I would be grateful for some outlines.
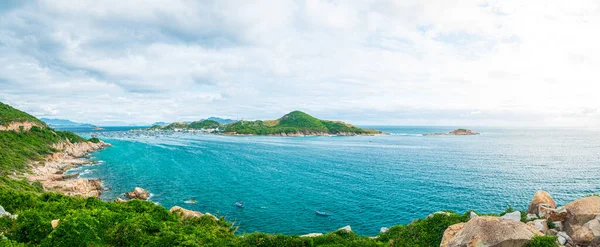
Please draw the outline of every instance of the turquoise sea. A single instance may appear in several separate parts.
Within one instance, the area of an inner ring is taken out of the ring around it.
[[[509,205],[524,210],[537,189],[548,190],[559,204],[593,193],[600,193],[600,131],[567,129],[523,129],[471,128],[483,134],[475,136],[422,136],[423,133],[448,132],[456,127],[401,127],[377,126],[378,129],[392,134],[383,136],[332,137],[243,137],[176,133],[171,135],[150,135],[124,131],[129,128],[109,128],[97,135],[114,146],[92,154],[92,159],[99,160],[99,164],[77,168],[74,172],[80,172],[82,177],[100,178],[109,190],[102,195],[102,199],[111,200],[137,186],[145,188],[153,194],[150,200],[169,208],[175,205],[194,210],[221,215],[240,226],[238,233],[259,231],[271,233],[300,234],[331,231],[347,225],[360,235],[376,235],[381,227],[408,223],[438,210],[451,210],[462,212],[472,209],[480,212],[499,213]],[[314,210],[330,210],[333,216],[325,217],[315,215]],[[247,207],[240,209],[233,204],[237,201],[244,201]],[[184,200],[197,200],[197,204],[185,204]],[[89,137],[90,132],[79,132]]]

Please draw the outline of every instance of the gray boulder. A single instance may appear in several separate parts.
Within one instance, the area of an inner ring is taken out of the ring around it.
[[[518,247],[526,245],[533,236],[542,236],[542,234],[534,228],[519,221],[498,217],[481,216],[466,222],[462,228],[447,244],[448,247],[465,247],[476,246],[499,247]]]

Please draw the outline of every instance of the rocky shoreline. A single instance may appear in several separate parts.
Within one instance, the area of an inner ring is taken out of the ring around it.
[[[534,236],[550,236],[556,238],[556,246],[565,246],[570,247],[585,246],[600,247],[600,197],[594,195],[579,199],[558,208],[550,193],[540,190],[535,193],[527,212],[515,211],[500,217],[492,216],[479,216],[472,211],[468,221],[452,225],[445,230],[440,247],[485,246],[526,246]]]
[[[91,152],[105,148],[111,145],[102,141],[95,143],[87,141],[83,142],[72,143],[68,140],[55,144],[52,147],[59,151],[48,156],[45,161],[31,164],[31,168],[24,175],[27,180],[31,182],[40,182],[44,190],[58,192],[70,196],[99,197],[103,190],[102,184],[99,179],[91,179],[77,178],[79,174],[65,175],[64,173],[68,170],[83,165],[92,163],[92,161],[81,159],[86,156]]]

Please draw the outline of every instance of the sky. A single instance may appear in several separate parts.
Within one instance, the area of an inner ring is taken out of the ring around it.
[[[600,126],[600,1],[511,1],[414,0],[370,1],[291,1],[283,0],[261,1],[150,1],[146,0],[44,1],[8,1],[0,1],[0,101],[39,117],[60,118],[95,124],[125,123],[132,124],[147,124],[159,121],[189,121],[215,116],[237,119],[275,119],[293,110],[301,110],[322,119],[339,120],[361,125],[530,126],[568,126],[587,127]]]

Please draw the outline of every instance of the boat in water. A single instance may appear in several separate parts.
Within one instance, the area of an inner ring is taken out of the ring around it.
[[[235,205],[240,208],[244,208],[245,207],[244,203],[240,201],[241,202],[235,202]]]
[[[315,214],[321,216],[330,216],[332,215],[330,211],[324,212],[326,211],[323,211],[315,210]]]
[[[183,203],[190,204],[194,204],[198,202],[195,200],[187,200]]]

